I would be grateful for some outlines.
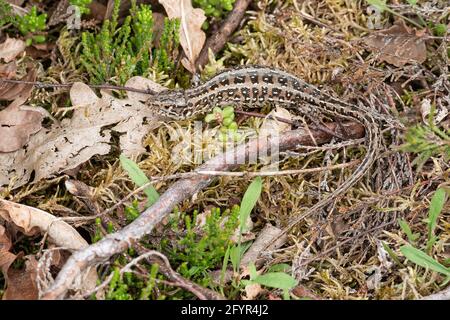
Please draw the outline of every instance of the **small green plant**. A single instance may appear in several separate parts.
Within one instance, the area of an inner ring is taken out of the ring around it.
[[[228,247],[223,261],[222,278],[224,276],[229,260],[231,263],[235,274],[238,274],[240,269],[241,261],[243,255],[250,244],[244,245],[241,244],[241,237],[244,232],[246,232],[246,223],[250,216],[250,214],[260,196],[262,189],[262,182],[261,177],[257,177],[249,186],[245,193],[241,203],[241,207],[239,213],[239,226],[240,224],[238,244]],[[248,267],[250,275],[250,280],[242,280],[236,283],[236,279],[233,279],[233,286],[239,288],[243,285],[253,284],[256,283],[269,287],[277,288],[282,290],[284,299],[290,299],[289,290],[296,286],[298,282],[291,276],[284,272],[290,268],[287,264],[276,265],[268,272],[262,275],[257,274],[255,265],[252,262]]]
[[[169,241],[162,241],[163,249],[169,252],[169,256],[174,263],[180,265],[177,269],[183,276],[191,279],[195,279],[200,285],[207,285],[211,282],[207,272],[214,269],[223,259],[226,249],[231,244],[231,238],[235,231],[238,225],[238,216],[240,208],[237,205],[222,212],[219,208],[213,208],[207,213],[204,225],[199,227],[197,223],[199,215],[195,210],[192,216],[185,213],[180,213],[171,220],[172,229],[181,231],[180,226],[184,229],[185,235],[180,239],[175,247],[169,248]],[[179,225],[179,220],[184,221],[184,226]]]
[[[230,135],[233,141],[238,141],[241,139],[241,135],[237,132],[238,128],[238,124],[234,121],[235,117],[234,108],[231,106],[227,106],[222,109],[218,107],[214,108],[212,113],[205,115],[205,122],[207,123],[216,122],[221,124],[219,136],[218,137],[220,141],[224,142],[228,141]]]
[[[420,235],[419,233],[413,233],[407,222],[403,219],[399,219],[398,223],[403,232],[405,233],[410,243],[414,244],[416,241],[417,240],[419,239]]]
[[[0,27],[9,23],[11,23],[15,24],[16,22],[17,17],[16,16],[13,12],[11,5],[4,0],[0,0]]]
[[[103,236],[101,230],[101,220],[100,218],[96,218],[95,221],[94,231],[94,235],[92,237],[92,241],[93,243],[97,242],[102,239]]]
[[[290,290],[295,287],[299,283],[296,279],[284,272],[278,272],[274,271],[263,274],[262,275],[258,274],[255,266],[252,262],[249,266],[250,280],[242,280],[243,284],[247,285],[256,283],[264,286],[269,287],[280,289],[283,291],[283,297],[286,301],[290,299],[289,289]]]
[[[368,4],[373,6],[378,9],[381,13],[385,11],[397,16],[401,18],[415,26],[419,28],[423,28],[426,25],[423,20],[420,16],[418,16],[421,21],[422,21],[422,25],[407,17],[397,12],[392,9],[387,5],[386,0],[365,0]],[[407,0],[407,1],[410,5],[414,7],[416,5],[417,1],[418,0]]]
[[[193,0],[193,5],[197,7],[199,7],[204,10],[206,16],[212,16],[216,18],[221,18],[227,13],[225,12],[232,11],[235,0]]]
[[[231,262],[233,269],[234,273],[238,274],[240,266],[240,262],[243,255],[250,245],[250,242],[246,245],[242,245],[241,241],[242,235],[246,230],[247,222],[250,216],[250,214],[260,196],[262,189],[262,182],[261,177],[257,177],[252,182],[247,189],[244,195],[242,200],[241,205],[239,212],[239,235],[237,244],[229,246],[225,254],[223,261],[222,277],[223,277],[227,267],[229,261]]]
[[[17,17],[17,26],[22,35],[26,36],[26,44],[30,46],[33,42],[36,43],[43,43],[46,41],[46,37],[42,33],[46,28],[46,23],[47,15],[46,13],[38,14],[36,6],[33,6],[28,14],[21,17]]]
[[[155,287],[157,274],[158,272],[159,266],[158,264],[154,264],[151,266],[149,278],[145,287],[142,288],[139,300],[149,300],[154,287]]]
[[[401,148],[403,151],[416,153],[417,157],[414,159],[413,164],[417,165],[419,170],[430,157],[443,156],[445,161],[449,161],[450,157],[450,134],[445,132],[431,122],[429,125],[417,125],[409,128],[405,136],[406,143]]]
[[[133,298],[129,292],[129,287],[127,283],[131,282],[132,273],[124,273],[124,279],[121,277],[119,268],[115,267],[113,272],[113,276],[109,285],[109,289],[106,295],[106,300],[132,300]]]
[[[137,218],[139,217],[140,213],[138,207],[138,202],[137,200],[133,200],[131,205],[130,206],[126,206],[124,212],[125,210],[125,215],[128,223],[132,222],[133,221]]]
[[[92,1],[93,0],[70,0],[69,3],[73,6],[77,7],[78,8],[81,15],[85,14],[89,14],[90,12],[89,6]]]
[[[418,265],[440,273],[446,276],[445,284],[450,281],[450,268],[441,264],[429,255],[431,252],[433,246],[437,240],[435,233],[435,229],[437,225],[438,217],[442,210],[446,201],[446,191],[440,187],[436,191],[431,200],[427,222],[428,229],[426,249],[422,250],[416,248],[411,245],[405,245],[399,248],[400,250],[407,259]],[[417,237],[411,235],[410,229],[408,225],[409,234],[408,238],[411,242],[411,237],[417,241]],[[405,231],[405,225],[401,228]],[[403,223],[407,225],[406,222]],[[425,251],[429,253],[428,255]]]
[[[152,264],[149,268],[149,273],[145,277],[139,276],[131,272],[120,272],[120,268],[117,266],[114,267],[112,273],[112,277],[108,287],[105,298],[108,300],[134,300],[138,299],[142,300],[146,300],[150,299],[153,290],[156,284],[156,280],[158,276],[158,272],[159,266],[156,264]],[[164,299],[163,294],[158,299]],[[116,259],[115,264],[119,263]]]
[[[178,47],[179,41],[178,35],[179,29],[179,20],[166,20],[158,49],[152,48],[153,34],[153,18],[151,9],[149,5],[136,6],[136,1],[132,1],[130,15],[126,17],[122,25],[118,25],[120,1],[115,1],[111,20],[105,20],[99,33],[82,32],[82,51],[80,60],[90,77],[92,83],[104,83],[108,81],[112,81],[122,85],[131,77],[135,75],[146,76],[152,72],[152,68],[159,72],[170,72],[176,67],[170,58],[173,50]]]
[[[159,48],[155,52],[154,57],[156,66],[158,71],[162,71],[168,73],[173,71],[175,67],[175,63],[170,57],[170,53],[174,51],[180,42],[179,37],[180,23],[180,19],[175,19],[171,20],[165,17],[163,31],[161,35]]]
[[[434,35],[440,37],[444,37],[446,34],[448,30],[448,28],[446,24],[439,23],[441,24],[436,24],[430,23],[430,26],[432,30]]]
[[[123,169],[126,171],[131,179],[137,186],[141,187],[148,183],[148,186],[143,190],[146,195],[148,200],[147,205],[148,207],[154,204],[158,199],[159,195],[155,188],[151,184],[150,186],[150,181],[145,174],[134,161],[130,160],[126,156],[122,154],[119,158]]]

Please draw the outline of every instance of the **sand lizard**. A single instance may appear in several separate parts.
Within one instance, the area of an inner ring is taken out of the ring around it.
[[[335,189],[329,196],[318,202],[301,215],[293,218],[282,232],[285,233],[297,224],[300,220],[326,206],[356,183],[368,170],[377,156],[380,140],[380,128],[374,116],[367,110],[358,106],[347,103],[323,92],[314,86],[300,79],[293,75],[283,71],[261,66],[243,66],[232,69],[228,69],[218,74],[203,84],[187,90],[165,90],[152,96],[147,102],[158,113],[175,120],[191,118],[201,114],[209,112],[216,106],[233,104],[250,108],[260,107],[266,103],[280,104],[292,110],[296,110],[303,114],[314,113],[318,111],[332,117],[346,118],[360,123],[365,127],[367,151],[364,158],[349,178]]]

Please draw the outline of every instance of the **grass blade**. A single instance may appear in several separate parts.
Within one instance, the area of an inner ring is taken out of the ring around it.
[[[450,276],[450,269],[444,266],[428,255],[424,252],[409,245],[405,245],[400,248],[400,250],[405,257],[414,263],[425,268],[428,268],[434,271],[438,272],[447,276]]]
[[[150,181],[142,170],[138,166],[135,162],[129,159],[125,155],[121,154],[119,158],[123,168],[128,174],[130,178],[136,185],[140,187],[150,182]],[[148,187],[144,189],[144,193],[145,193],[148,199],[147,205],[150,206],[154,204],[159,198],[159,194],[153,186],[149,185]]]
[[[428,240],[426,249],[429,253],[431,249],[436,240],[434,233],[435,227],[436,229],[438,217],[442,210],[446,200],[446,193],[444,189],[438,188],[434,194],[431,200],[428,217]]]

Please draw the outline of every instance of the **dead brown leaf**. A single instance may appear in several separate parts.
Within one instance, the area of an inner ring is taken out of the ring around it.
[[[301,285],[297,285],[296,287],[292,289],[292,293],[296,296],[300,298],[305,297],[315,300],[321,300],[321,298],[315,294],[309,289],[306,287]]]
[[[21,83],[8,83],[0,81],[0,100],[15,100],[21,97],[24,103],[28,99],[33,89],[33,85]],[[36,69],[32,69],[20,80],[27,81],[36,81]]]
[[[11,103],[8,107],[0,112],[0,152],[12,152],[17,150],[24,146],[28,142],[30,135],[35,133],[42,129],[42,125],[41,124],[44,117],[40,112],[33,111],[29,109],[25,110],[21,110],[23,99],[17,99]]]
[[[36,280],[37,276],[37,265],[38,263],[35,257],[31,255],[25,257],[25,267],[22,269],[16,269],[10,268],[7,272],[7,287],[2,298],[4,300],[34,300],[38,299],[39,292],[37,286]]]
[[[28,46],[26,49],[27,56],[29,56],[33,58],[34,59],[42,59],[49,58],[51,55],[52,50],[57,46],[53,43],[45,43],[43,44],[33,44],[32,46]]]
[[[0,199],[0,217],[7,222],[12,224],[25,235],[34,235],[39,233],[48,235],[48,241],[58,247],[62,247],[69,250],[78,250],[86,247],[88,244],[75,229],[65,222],[47,212],[39,209],[5,200]],[[11,299],[16,298],[25,299],[29,297],[34,299],[38,298],[35,284],[37,268],[36,262],[34,256],[27,256],[28,260],[25,270],[11,270],[10,265],[17,257],[11,254],[9,256],[5,254],[11,247],[11,242],[4,235],[4,228],[0,225],[0,259],[2,271],[6,276],[11,293],[7,296],[5,291],[4,299]],[[91,291],[96,285],[97,276],[95,268],[91,268],[79,289]],[[61,257],[57,254],[52,257],[52,266],[60,263]]]
[[[395,25],[387,29],[380,31],[373,35],[369,36],[364,39],[365,43],[373,49],[379,52],[378,57],[379,61],[385,61],[398,67],[399,67],[412,62],[423,63],[426,59],[426,44],[423,36],[423,32],[412,29],[407,26],[403,20],[398,20]]]
[[[10,79],[15,76],[17,69],[17,65],[15,61],[12,61],[12,62],[5,64],[0,64],[0,77],[3,78]]]
[[[7,287],[2,298],[4,300],[24,300],[37,299],[38,293],[35,280],[36,278],[37,263],[33,256],[26,256],[25,269],[16,269],[10,268],[13,262],[23,254],[16,255],[10,252],[12,246],[11,237],[4,226],[0,225],[0,269],[4,276]]]
[[[253,300],[259,295],[263,292],[263,290],[260,284],[256,283],[252,283],[245,286],[245,295],[243,298],[243,300]]]
[[[106,13],[107,7],[103,4],[98,1],[92,1],[89,6],[90,11],[89,18],[92,18],[96,20],[97,21],[103,21]]]
[[[206,39],[206,36],[201,27],[206,19],[206,17],[202,9],[193,8],[190,0],[158,0],[167,12],[169,18],[180,18],[180,43],[186,56],[181,62],[186,69],[192,73],[196,73],[195,62],[203,46]]]
[[[12,245],[9,234],[8,234],[6,229],[4,226],[0,225],[0,269],[6,277],[9,268],[16,258],[16,255],[8,251],[11,249]]]
[[[5,220],[12,223],[20,229],[20,231],[26,235],[34,235],[39,231],[42,233],[47,233],[49,241],[59,246],[75,250],[80,249],[88,245],[86,241],[79,234],[75,229],[65,222],[52,215],[51,214],[39,209],[5,200],[0,199],[0,217]]]
[[[5,62],[9,62],[12,61],[27,48],[25,42],[19,39],[9,38],[7,38],[6,41],[0,44],[0,61],[2,58]]]
[[[146,150],[141,143],[143,137],[149,130],[157,125],[154,119],[154,112],[141,102],[129,99],[117,99],[106,92],[102,92],[102,98],[98,98],[88,86],[77,82],[71,89],[70,94],[74,108],[74,112],[71,118],[62,119],[60,125],[55,124],[48,129],[43,129],[31,136],[27,144],[22,148],[14,152],[0,154],[0,185],[9,184],[11,188],[16,188],[30,182],[35,182],[53,176],[59,172],[74,168],[85,162],[95,155],[103,155],[109,153],[111,148],[110,142],[112,131],[121,133],[120,142],[123,153],[129,156],[139,155]],[[29,180],[34,171],[34,180]],[[106,126],[113,126],[105,130]]]

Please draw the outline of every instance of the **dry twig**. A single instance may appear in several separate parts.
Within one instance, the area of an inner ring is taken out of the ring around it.
[[[98,242],[93,244],[86,249],[75,252],[68,260],[49,289],[43,294],[42,299],[63,299],[75,280],[90,266],[104,262],[113,255],[123,252],[131,245],[152,231],[155,226],[166,216],[171,212],[174,206],[209,185],[216,177],[200,175],[178,181],[171,186],[159,199],[153,206],[147,209],[132,223],[116,233],[108,235]],[[268,154],[273,142],[272,138],[262,137],[239,146],[232,152],[235,156],[235,161],[229,164],[230,152],[221,154],[199,167],[199,171],[221,171],[232,170],[236,168],[253,154]],[[278,152],[295,148],[302,144],[312,144],[311,137],[302,130],[294,130],[282,134],[278,139]],[[345,126],[351,138],[358,138],[365,135],[359,124],[349,123]],[[328,142],[332,137],[321,130],[313,131],[314,139],[319,143]]]
[[[208,38],[197,59],[196,64],[197,69],[203,67],[208,61],[208,50],[211,49],[213,53],[219,52],[225,45],[228,39],[231,35],[236,29],[239,25],[244,16],[246,10],[251,1],[252,0],[237,0],[232,11],[228,15],[224,23],[220,26],[219,31]]]

